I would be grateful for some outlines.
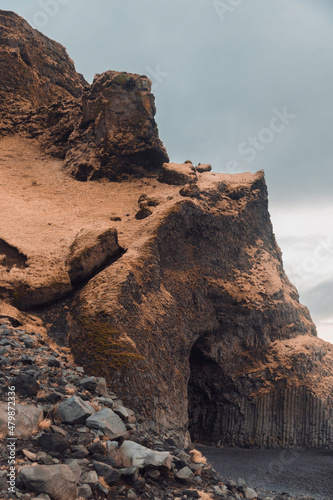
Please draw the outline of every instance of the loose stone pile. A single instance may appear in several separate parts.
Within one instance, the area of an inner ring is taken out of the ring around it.
[[[114,393],[108,390],[105,379],[85,375],[83,368],[75,365],[67,348],[51,347],[49,340],[39,333],[30,333],[13,327],[9,322],[0,325],[0,387],[1,391],[0,420],[1,441],[0,446],[0,499],[17,498],[28,500],[34,498],[58,500],[113,498],[166,500],[181,499],[264,499],[283,500],[291,497],[285,495],[268,497],[249,488],[241,478],[236,482],[223,480],[197,450],[180,450],[172,440],[145,433],[136,419],[134,412],[124,406]],[[7,393],[14,385],[16,394],[15,418],[16,456],[16,485],[8,492],[8,449],[7,444],[8,430]]]

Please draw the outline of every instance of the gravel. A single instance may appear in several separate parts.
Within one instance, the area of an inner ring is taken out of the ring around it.
[[[333,450],[297,449],[282,450],[270,449],[261,450],[257,449],[223,448],[201,446],[198,447],[224,479],[236,479],[241,476],[250,487],[255,487],[263,490],[276,492],[280,494],[284,492],[294,496],[307,495],[319,500],[333,500]]]

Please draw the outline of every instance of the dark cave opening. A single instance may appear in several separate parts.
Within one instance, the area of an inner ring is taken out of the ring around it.
[[[188,404],[189,430],[193,443],[197,442],[205,444],[215,444],[222,443],[226,445],[233,443],[233,432],[237,431],[237,423],[239,420],[239,406],[235,404],[238,397],[234,384],[231,379],[227,376],[219,364],[208,356],[204,347],[204,339],[200,338],[192,348],[190,356],[190,376],[188,386]]]

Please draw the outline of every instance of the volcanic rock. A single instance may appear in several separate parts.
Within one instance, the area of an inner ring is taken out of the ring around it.
[[[66,263],[68,267],[68,271],[72,284],[76,284],[82,282],[104,266],[121,251],[117,239],[117,230],[110,228],[103,231],[96,229],[84,229],[79,232],[70,248],[70,253],[67,259]]]
[[[151,82],[147,77],[123,72],[108,71],[100,75],[96,75],[92,86],[85,90],[82,99],[82,116],[80,124],[70,138],[69,150],[66,157],[66,168],[69,173],[79,180],[106,178],[114,181],[129,175],[142,176],[158,171],[168,158],[165,149],[158,137],[157,127],[154,117],[156,110],[153,96],[151,92]]]
[[[289,357],[302,359],[302,343],[309,346],[308,354],[311,360],[319,344],[326,359],[331,359],[329,345],[315,338],[316,332],[307,309],[300,304],[297,292],[284,273],[280,249],[276,244],[267,208],[267,193],[263,172],[255,174],[224,175],[207,173],[197,184],[201,191],[200,199],[175,197],[150,225],[135,243],[135,253],[127,251],[120,259],[89,282],[74,302],[70,343],[78,359],[91,367],[94,362],[94,349],[82,318],[87,322],[98,316],[115,332],[127,355],[105,374],[130,406],[136,408],[146,422],[176,439],[184,439],[189,425],[193,439],[242,446],[320,446],[331,443],[333,428],[307,419],[305,408],[311,408],[311,415],[320,412],[320,421],[330,422],[332,407],[330,385],[332,366],[324,377],[320,379],[317,362],[302,363],[275,362],[273,352],[287,351],[283,346],[287,340],[290,345]],[[121,341],[120,332],[125,332],[133,347],[130,355],[128,340]],[[100,355],[94,366],[101,366]],[[105,366],[110,357],[105,352]],[[280,424],[283,420],[285,427],[283,431]],[[84,356],[89,348],[89,358]],[[240,196],[229,196],[237,192]]]
[[[80,474],[73,471],[73,470],[70,466],[61,464],[62,465],[41,465],[22,467],[19,472],[19,477],[23,482],[27,489],[40,493],[47,493],[53,500],[75,500],[77,497],[77,484],[80,478]]]
[[[199,173],[208,172],[212,170],[212,168],[210,164],[200,164],[194,169]]]
[[[89,417],[86,421],[86,426],[103,431],[111,439],[115,439],[126,435],[127,431],[125,426],[119,416],[114,413],[111,409],[107,408],[103,408]]]
[[[15,426],[14,436],[17,438],[26,439],[30,438],[37,429],[39,424],[43,418],[43,410],[41,406],[28,405],[17,403],[15,406],[15,418],[14,422]],[[8,403],[0,403],[0,432],[7,432],[8,426]]]
[[[58,405],[57,412],[57,416],[61,422],[65,422],[69,424],[74,424],[83,423],[90,416],[96,413],[95,409],[87,402],[76,396],[72,396]]]
[[[54,101],[76,98],[80,96],[86,83],[82,75],[78,74],[75,70],[74,64],[68,56],[64,47],[48,38],[36,30],[32,29],[26,21],[13,12],[0,10],[0,67],[1,81],[0,100],[1,104],[0,121],[2,120],[0,127],[0,133],[9,133],[15,125],[15,117],[22,111],[29,111],[36,107],[50,104]]]
[[[159,182],[172,185],[182,185],[195,182],[197,178],[196,174],[195,174],[193,165],[185,163],[184,164],[168,163],[164,163],[161,174],[158,178]]]
[[[275,240],[268,211],[267,191],[263,173],[228,175],[196,172],[191,161],[180,165],[169,163],[154,120],[155,108],[149,80],[144,76],[112,71],[97,75],[92,85],[85,84],[62,47],[39,34],[13,13],[1,11],[2,71],[3,78],[0,135],[5,136],[0,142],[2,186],[0,284],[1,314],[9,320],[32,323],[32,317],[10,309],[10,304],[22,309],[46,307],[33,313],[45,319],[65,344],[68,338],[75,360],[86,367],[90,376],[104,376],[127,406],[136,410],[142,428],[173,439],[172,444],[189,444],[189,432],[194,440],[242,446],[296,446],[329,447],[333,443],[332,408],[333,365],[331,345],[316,338],[315,328],[307,309],[300,304],[297,291],[284,273],[281,252]],[[47,369],[59,392],[78,390],[82,369],[61,374],[59,367],[48,367],[41,340],[37,352],[20,352],[13,370],[11,354],[18,346],[10,343],[2,346],[1,363],[9,377],[34,375],[30,361]],[[122,253],[112,254],[116,234],[104,247],[95,235],[93,243],[82,240],[78,256],[71,246],[79,233],[86,236],[92,227],[102,234],[109,229],[112,214],[118,216],[117,232]],[[76,411],[69,408],[69,423],[83,422],[94,411],[89,403],[74,397]],[[139,209],[155,206],[148,218],[139,223],[135,215],[142,192],[153,193],[158,205],[149,205],[148,198],[140,200]],[[107,406],[124,406],[114,397]],[[93,393],[82,390],[82,398],[90,399]],[[90,435],[77,445],[92,443]],[[201,196],[181,196],[198,190]],[[79,270],[73,264],[79,255]],[[53,412],[50,402],[44,411]],[[42,456],[49,464],[54,459]],[[46,402],[52,391],[46,391]]]
[[[123,460],[124,466],[129,467],[135,466],[139,468],[142,468],[150,466],[157,467],[165,467],[171,469],[172,458],[170,452],[161,452],[152,450],[130,440],[126,440],[120,447],[120,453]]]

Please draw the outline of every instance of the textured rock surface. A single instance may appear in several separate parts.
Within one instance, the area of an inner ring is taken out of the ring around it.
[[[115,439],[126,435],[127,431],[124,424],[118,415],[114,413],[110,408],[104,408],[92,415],[86,420],[86,425],[92,428],[102,430],[111,439]]]
[[[30,27],[26,21],[12,12],[0,11],[1,79],[0,100],[2,104],[0,112],[0,136],[9,134],[15,131],[31,137],[39,137],[45,150],[54,156],[66,159],[65,168],[71,175],[80,180],[107,178],[111,180],[118,180],[132,175],[142,177],[160,170],[164,161],[168,161],[168,156],[164,147],[158,136],[158,131],[154,116],[156,112],[154,98],[151,92],[151,82],[147,77],[123,72],[109,71],[96,76],[92,85],[88,85],[84,78],[75,71],[74,65],[63,47]]]
[[[71,424],[84,423],[88,417],[96,413],[95,409],[88,403],[84,401],[80,398],[76,396],[73,396],[59,404],[57,411],[57,416],[61,422],[65,422]]]
[[[98,369],[103,358],[90,347],[90,358],[85,358],[86,345],[91,346],[91,330],[86,332],[82,320],[97,317],[116,331],[120,344],[122,332],[131,339],[134,350],[132,363],[123,363],[107,374],[125,399],[142,413],[152,427],[176,437],[185,434],[188,424],[188,409],[192,437],[235,445],[277,446],[281,445],[330,446],[332,435],[330,419],[331,405],[332,358],[329,344],[315,338],[315,329],[307,309],[299,304],[297,292],[284,274],[280,251],[275,241],[267,208],[267,191],[262,173],[230,176],[204,173],[198,183],[201,193],[200,198],[175,202],[146,228],[146,236],[119,260],[90,281],[77,298],[72,316],[71,344],[78,359]],[[271,352],[280,348],[286,339],[291,339],[289,349],[294,362],[277,365]],[[307,405],[317,407],[317,398],[324,427],[310,419],[305,409]],[[296,363],[302,357],[299,336],[307,335],[305,343],[309,345],[307,364]],[[325,355],[325,372],[320,361],[315,362],[314,342]],[[295,410],[298,400],[302,395],[303,406]],[[320,384],[328,390],[320,390],[318,383],[320,372],[322,376]],[[129,379],[133,390],[129,393],[127,389]],[[316,431],[306,432],[309,424]],[[122,344],[124,350],[128,344],[126,339]],[[289,430],[281,431],[284,424]]]
[[[43,411],[41,406],[38,406],[17,404],[15,411],[15,437],[23,439],[27,439],[31,437],[36,430],[38,429],[38,425],[43,418]],[[8,428],[8,403],[0,403],[0,432],[5,433]]]
[[[12,12],[0,10],[0,65],[1,81],[0,94],[1,110],[0,117],[3,121],[0,127],[3,131],[11,132],[12,122],[10,112],[49,104],[56,100],[67,99],[80,96],[83,88],[86,83],[83,77],[76,72],[74,65],[68,56],[64,47],[31,28],[25,20]]]
[[[66,263],[68,267],[68,273],[72,284],[76,284],[82,282],[91,276],[108,263],[121,252],[117,239],[117,232],[114,228],[109,228],[104,231],[93,229],[89,229],[81,230],[76,237],[70,249],[70,254],[67,259]]]
[[[16,442],[19,472],[15,497],[30,500],[37,495],[30,490],[37,490],[39,498],[71,498],[75,493],[75,483],[69,478],[78,478],[77,495],[90,498],[162,498],[173,500],[185,497],[190,498],[213,497],[218,490],[230,499],[239,499],[242,493],[259,480],[263,489],[270,489],[265,492],[255,489],[259,499],[270,497],[274,500],[314,500],[310,492],[316,492],[315,499],[331,498],[329,453],[325,450],[308,450],[307,457],[302,451],[302,459],[306,458],[305,463],[320,462],[321,470],[304,486],[296,474],[312,468],[305,467],[297,450],[260,450],[264,453],[258,463],[258,450],[242,452],[238,449],[224,449],[222,453],[227,453],[227,464],[223,456],[216,462],[221,474],[217,473],[198,450],[192,449],[189,454],[176,446],[172,440],[146,432],[139,423],[126,424],[130,441],[125,440],[121,447],[123,452],[127,447],[128,457],[123,457],[117,442],[108,440],[103,431],[89,428],[80,424],[53,423],[57,422],[53,395],[64,402],[68,401],[68,385],[64,385],[66,379],[76,383],[76,395],[95,406],[112,401],[115,411],[124,414],[124,406],[117,396],[106,387],[107,397],[99,397],[97,390],[89,384],[89,391],[84,387],[87,382],[87,375],[84,370],[73,363],[68,348],[57,348],[46,335],[13,327],[9,324],[0,324],[0,347],[11,345],[11,349],[1,355],[1,362],[0,397],[6,406],[7,388],[4,379],[12,380],[19,370],[22,374],[34,372],[40,381],[40,390],[37,396],[16,394],[17,403],[28,410],[42,404],[45,418],[40,422],[38,436],[34,434]],[[0,445],[0,497],[5,500],[13,497],[13,492],[8,490],[8,452],[5,428]],[[280,483],[274,483],[276,491],[295,490],[295,482],[298,494],[286,495],[271,494],[272,466],[292,464],[294,481],[290,481],[290,474]],[[22,365],[22,357],[35,358],[35,365]],[[219,456],[222,448],[204,448],[210,454]],[[237,478],[241,469],[248,482],[243,480],[231,481],[225,478]],[[58,359],[58,366],[50,366],[46,361],[51,358]],[[139,466],[125,467],[124,462],[132,464],[132,460],[139,461]],[[248,471],[256,470],[255,477],[248,478]],[[246,461],[246,470],[238,464]],[[230,452],[236,455],[233,461]],[[267,467],[271,474],[264,473]],[[13,449],[11,444],[10,454],[12,457]],[[301,495],[302,490],[309,495]]]
[[[156,112],[153,95],[151,93],[151,81],[146,77],[133,74],[108,71],[100,75],[96,75],[92,86],[84,92],[82,100],[82,116],[80,126],[70,137],[70,144],[66,159],[66,170],[77,179],[82,180],[104,178],[115,180],[130,175],[143,176],[160,169],[163,163],[169,159],[158,135],[157,127],[154,117]]]
[[[120,453],[125,467],[130,467],[135,466],[141,468],[152,466],[157,467],[165,467],[171,470],[172,459],[172,455],[168,452],[160,452],[149,449],[137,443],[127,440],[120,447]]]
[[[195,182],[197,179],[193,165],[186,163],[182,164],[172,163],[164,163],[162,169],[161,173],[158,179],[162,183],[173,185],[186,185],[184,184]]]
[[[72,468],[67,465],[35,465],[21,468],[19,474],[20,479],[23,481],[28,490],[39,493],[46,492],[53,500],[73,500],[77,498],[77,484],[80,478],[79,474],[74,472]]]

